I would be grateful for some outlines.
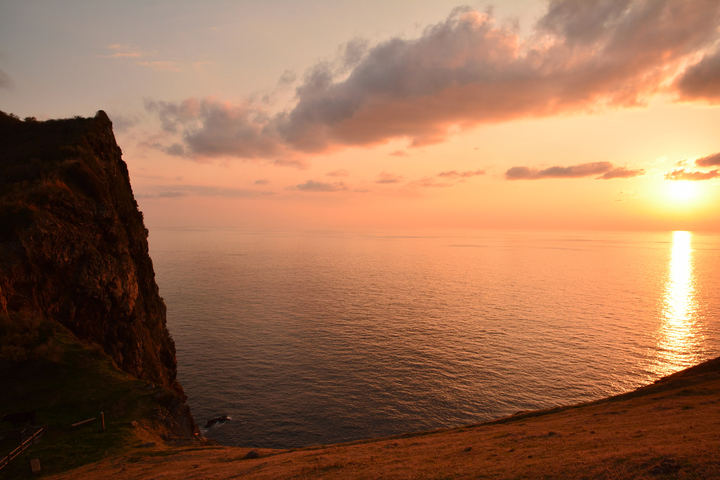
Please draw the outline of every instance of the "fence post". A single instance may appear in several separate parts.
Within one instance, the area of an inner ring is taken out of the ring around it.
[[[102,431],[103,432],[105,432],[105,421],[104,412],[101,412]]]

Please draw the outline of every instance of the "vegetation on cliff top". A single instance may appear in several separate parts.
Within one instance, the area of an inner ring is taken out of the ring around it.
[[[99,346],[86,344],[80,341],[69,331],[57,323],[42,320],[14,317],[10,323],[6,316],[0,315],[0,384],[3,390],[0,399],[0,413],[35,411],[37,425],[47,425],[49,429],[40,443],[32,447],[0,472],[4,478],[22,478],[30,476],[30,458],[38,458],[45,473],[59,473],[103,458],[108,455],[131,451],[144,443],[171,440],[176,430],[171,411],[180,407],[184,400],[177,392],[139,380],[119,370]],[[19,433],[12,432],[0,436],[0,458],[19,445]],[[83,426],[72,428],[72,424],[94,417],[98,420]],[[101,431],[100,412],[104,412],[106,431]],[[12,424],[1,423],[0,431],[12,430]]]

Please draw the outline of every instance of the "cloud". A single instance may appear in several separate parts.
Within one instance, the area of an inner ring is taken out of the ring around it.
[[[713,54],[709,54],[704,57],[696,64],[688,68],[676,82],[676,86],[679,91],[681,98],[694,100],[701,99],[707,100],[711,103],[720,103],[720,49]]]
[[[249,103],[234,105],[217,101],[211,98],[200,100],[192,98],[179,103],[165,102],[145,101],[145,109],[159,116],[163,130],[170,133],[181,132],[185,144],[190,154],[208,157],[231,156],[246,158],[262,158],[275,157],[286,152],[279,139],[277,132],[269,126],[271,120],[264,111]],[[277,165],[287,165],[287,161],[275,160]]]
[[[275,165],[280,166],[297,168],[303,170],[309,168],[306,162],[302,160],[298,159],[276,159],[271,162]]]
[[[152,180],[175,181],[182,181],[184,177],[182,176],[174,176],[174,177],[159,175],[151,175],[138,173],[134,173],[133,177],[143,178]],[[141,170],[145,170],[143,167]]]
[[[344,177],[349,176],[350,172],[346,170],[342,169],[341,170],[337,170],[329,172],[326,173],[327,176],[334,177]]]
[[[395,150],[388,155],[393,156],[403,157],[408,155],[409,154],[405,151],[401,150]]]
[[[444,182],[439,182],[433,177],[425,177],[418,180],[408,183],[407,186],[411,188],[424,187],[429,187],[433,188],[440,187],[450,187],[454,185],[452,183]]]
[[[575,0],[550,0],[546,13],[537,21],[530,36],[521,38],[515,25],[496,22],[491,13],[483,13],[466,6],[454,9],[445,21],[429,26],[416,39],[392,38],[372,47],[358,39],[343,46],[336,61],[319,62],[306,72],[297,87],[295,104],[286,110],[272,114],[250,101],[232,105],[213,99],[190,99],[177,103],[149,102],[148,109],[158,115],[164,127],[172,127],[180,133],[190,156],[232,156],[240,158],[273,158],[284,152],[309,153],[325,152],[348,146],[366,146],[404,138],[414,147],[445,141],[451,131],[527,117],[543,117],[643,105],[652,95],[673,90],[688,98],[716,98],[718,54],[706,54],[720,38],[720,3],[716,0],[601,0],[583,3]],[[704,54],[703,60],[687,69],[694,60]]]
[[[437,177],[448,179],[448,181],[439,181],[434,177],[424,177],[418,180],[407,183],[407,186],[411,188],[424,187],[438,188],[439,187],[451,187],[455,185],[459,182],[463,182],[465,178],[469,178],[475,176],[483,175],[487,172],[483,170],[465,171],[458,171],[455,170],[449,171],[440,172]]]
[[[210,186],[190,185],[157,186],[145,187],[152,191],[138,193],[138,198],[173,198],[193,196],[210,197],[235,198],[242,198],[269,195],[274,195],[274,192]]]
[[[270,183],[269,180],[265,179],[261,179],[254,181],[253,184],[258,185],[265,185]]]
[[[124,115],[116,113],[109,113],[108,115],[112,122],[114,131],[119,132],[124,132],[128,130],[132,127],[140,123],[141,120],[139,116],[135,115]]]
[[[451,177],[451,178],[455,177],[466,178],[474,176],[483,175],[487,172],[483,170],[467,171],[459,172],[454,170],[452,171],[447,171],[439,173],[437,177]]]
[[[0,69],[0,88],[9,89],[13,87],[14,83],[9,75],[7,75],[4,71]]]
[[[182,66],[179,63],[171,61],[145,61],[137,63],[142,66],[146,66],[158,71],[178,72],[182,72],[183,70]]]
[[[690,171],[685,171],[685,169],[677,169],[667,173],[663,176],[667,180],[686,180],[695,181],[708,180],[720,177],[720,172],[716,169],[708,172]]]
[[[285,70],[281,76],[278,81],[278,86],[281,87],[285,87],[291,84],[296,80],[297,76],[293,71],[289,70]]]
[[[113,44],[106,47],[114,52],[116,52],[108,55],[104,55],[104,57],[111,58],[141,58],[155,54],[152,52],[145,52],[134,46],[129,44],[121,45],[123,44]]]
[[[402,180],[402,176],[387,172],[383,172],[378,175],[378,179],[374,183],[383,184],[393,184],[398,183]]]
[[[174,156],[178,156],[182,157],[186,156],[186,153],[184,148],[181,144],[177,143],[172,143],[169,147],[161,149],[164,151],[168,154]]]
[[[215,66],[219,65],[215,63],[210,61],[196,61],[191,64],[192,69],[196,71],[202,71],[204,70],[206,66]]]
[[[298,189],[302,191],[315,192],[330,192],[342,190],[347,190],[347,188],[343,182],[338,182],[328,183],[320,182],[312,180],[307,180],[305,183],[296,185],[295,187],[291,187],[291,189]]]
[[[606,179],[625,178],[630,178],[643,175],[647,172],[643,169],[629,169],[625,167],[617,167],[606,172],[596,179]]]
[[[644,169],[630,170],[625,167],[616,167],[610,162],[593,162],[565,167],[557,166],[550,167],[542,170],[522,166],[509,168],[505,174],[506,179],[511,180],[528,180],[547,179],[570,178],[581,178],[596,175],[601,175],[595,179],[629,178],[645,174]]]
[[[695,160],[695,165],[701,167],[720,166],[720,152]]]

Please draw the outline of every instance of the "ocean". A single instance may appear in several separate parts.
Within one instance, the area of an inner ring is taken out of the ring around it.
[[[628,391],[720,354],[720,236],[686,232],[651,233],[475,231],[449,232],[349,232],[321,231],[294,233],[229,230],[153,228],[150,232],[150,250],[161,295],[168,306],[168,328],[177,346],[178,374],[197,422],[203,428],[207,419],[226,413],[232,420],[202,430],[205,435],[225,445],[278,448],[328,444],[484,422],[520,411],[584,402]]]

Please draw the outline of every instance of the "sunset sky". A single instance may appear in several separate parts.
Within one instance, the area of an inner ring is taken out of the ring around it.
[[[101,108],[109,114],[130,171],[132,185],[148,226],[226,227],[286,229],[443,228],[508,228],[720,231],[720,3],[716,0],[661,1],[657,0],[540,1],[508,0],[465,4],[442,0],[331,1],[21,1],[0,0],[0,111],[41,119],[92,115]]]

